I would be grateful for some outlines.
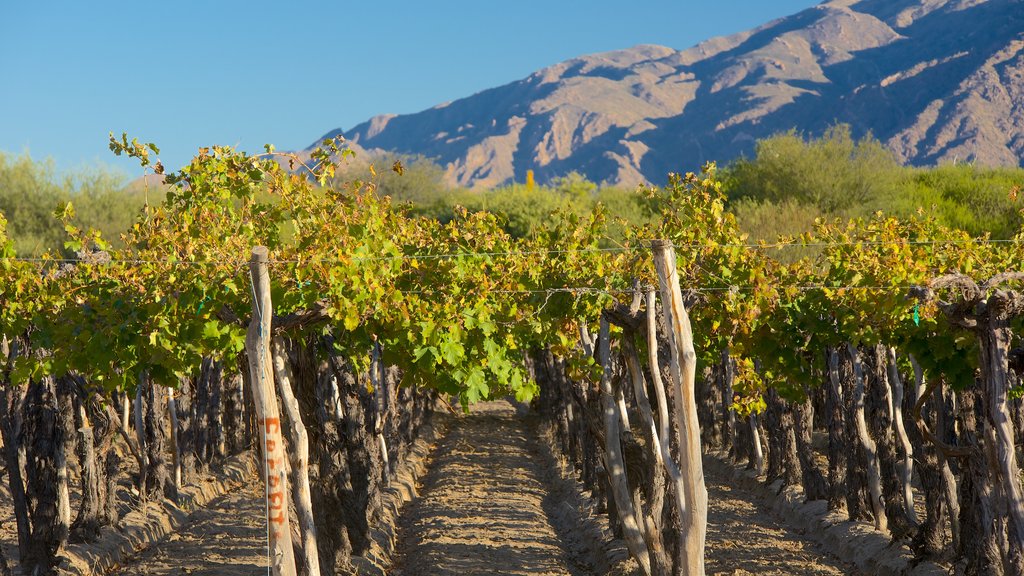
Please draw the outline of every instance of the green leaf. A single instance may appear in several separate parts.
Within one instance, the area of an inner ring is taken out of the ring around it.
[[[219,337],[221,333],[220,324],[216,321],[209,321],[205,323],[204,322],[202,334],[204,338],[215,339]]]
[[[485,378],[483,371],[478,368],[473,368],[465,379],[466,392],[466,396],[470,403],[475,403],[483,399],[488,399],[490,391]]]
[[[456,366],[460,364],[465,356],[465,349],[462,343],[456,340],[450,339],[445,339],[440,346],[440,351],[442,359],[451,366]]]

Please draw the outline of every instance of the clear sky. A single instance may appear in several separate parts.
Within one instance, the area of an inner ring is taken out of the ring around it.
[[[272,142],[280,149],[302,149],[333,128],[350,128],[376,114],[414,112],[525,77],[537,69],[580,55],[650,43],[683,49],[711,37],[741,31],[817,4],[816,0],[488,0],[267,2],[260,0],[71,1],[5,0],[0,8],[0,152],[29,153],[36,159],[52,157],[61,171],[102,163],[139,173],[132,164],[114,158],[107,149],[107,134],[124,132],[162,147],[161,159],[171,169],[185,164],[199,146],[228,143],[252,151]]]

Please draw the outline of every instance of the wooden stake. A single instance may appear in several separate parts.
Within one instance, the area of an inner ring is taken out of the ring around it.
[[[172,453],[173,463],[173,472],[174,491],[177,495],[182,487],[181,449],[179,442],[179,424],[177,410],[177,403],[175,399],[175,389],[167,387],[168,401],[168,412],[170,417]]]
[[[904,424],[903,417],[904,387],[896,363],[895,347],[886,347],[889,383],[891,387],[894,407],[893,420],[896,436],[903,450],[903,460],[900,465],[901,483],[905,508],[912,526],[918,526],[918,520],[914,505],[914,501],[911,483],[913,476],[913,448]]]
[[[143,400],[142,396],[144,387],[148,376],[145,371],[141,371],[139,378],[134,402],[133,411],[136,439],[139,452],[138,457],[140,468],[138,492],[145,511],[147,500],[147,479],[149,467],[149,462],[146,449],[146,443],[143,410]]]
[[[665,466],[675,486],[675,496],[677,512],[681,518],[686,508],[685,503],[682,475],[671,451],[670,432],[670,422],[667,397],[663,381],[661,377],[661,366],[658,356],[655,291],[652,289],[647,292],[647,333],[650,371],[652,376],[652,383],[657,399],[659,414],[659,436],[661,455],[661,460]]]
[[[307,431],[302,421],[298,402],[292,390],[293,371],[287,357],[284,341],[279,337],[273,340],[273,366],[284,409],[287,416],[289,439],[292,450],[289,455],[291,457],[293,486],[292,493],[300,527],[303,556],[302,560],[304,576],[320,576],[320,570],[317,543],[317,533],[311,503],[311,493],[308,469],[309,452]]]
[[[253,249],[250,265],[250,271],[253,294],[253,314],[249,324],[245,344],[251,378],[252,394],[257,424],[263,438],[261,449],[267,504],[267,512],[270,564],[274,576],[296,576],[296,571],[288,513],[288,482],[280,417],[276,397],[273,390],[273,375],[270,349],[272,310],[268,264],[269,249],[261,246]]]
[[[603,371],[600,381],[601,400],[605,433],[605,442],[606,466],[612,493],[622,528],[627,547],[640,566],[644,575],[652,575],[649,552],[638,522],[639,517],[631,497],[621,445],[619,408],[612,385],[612,367],[608,321],[602,318],[598,345]]]
[[[676,567],[682,576],[705,576],[704,553],[707,525],[708,499],[703,470],[701,442],[695,395],[696,356],[694,348],[691,325],[682,298],[673,244],[666,240],[653,240],[652,245],[654,261],[659,280],[670,348],[670,365],[675,391],[677,429],[677,442],[679,450],[679,464],[683,479],[685,509],[681,519],[680,547],[683,566]]]

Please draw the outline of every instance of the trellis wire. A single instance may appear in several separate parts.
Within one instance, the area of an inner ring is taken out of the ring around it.
[[[648,251],[647,241],[640,241],[644,243],[629,247],[618,247],[482,252],[458,252],[435,254],[405,254],[390,256],[354,256],[347,258],[325,259],[301,259],[297,258],[269,260],[268,264],[335,263],[375,261],[439,260],[478,257],[535,256],[581,253],[606,253]],[[971,239],[923,240],[813,242],[804,243],[794,242],[760,243],[725,243],[721,244],[681,243],[672,245],[678,249],[707,247],[753,249],[776,249],[800,247],[813,248],[832,246],[921,246],[954,245],[975,243],[988,244],[1021,244],[1021,239],[1001,239],[969,238]],[[220,259],[209,260],[157,259],[111,259],[96,261],[80,258],[10,257],[0,257],[0,261],[7,261],[31,263],[80,264],[92,265],[113,264],[147,265],[162,264],[182,266],[227,265],[246,265],[248,260]]]

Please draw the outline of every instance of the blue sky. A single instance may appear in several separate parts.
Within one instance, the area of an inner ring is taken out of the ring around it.
[[[170,169],[185,164],[199,146],[224,143],[255,151],[268,141],[281,149],[301,149],[332,128],[349,128],[378,113],[411,113],[521,78],[540,68],[580,55],[650,43],[683,49],[710,37],[737,32],[817,4],[815,0],[688,0],[684,1],[526,0],[499,2],[492,0],[304,2],[298,10],[283,2],[222,0],[145,2],[8,0],[0,5],[0,151],[53,159],[60,171],[105,163],[138,175],[134,165],[114,158],[106,148],[108,132],[125,132],[161,147],[161,158]]]

